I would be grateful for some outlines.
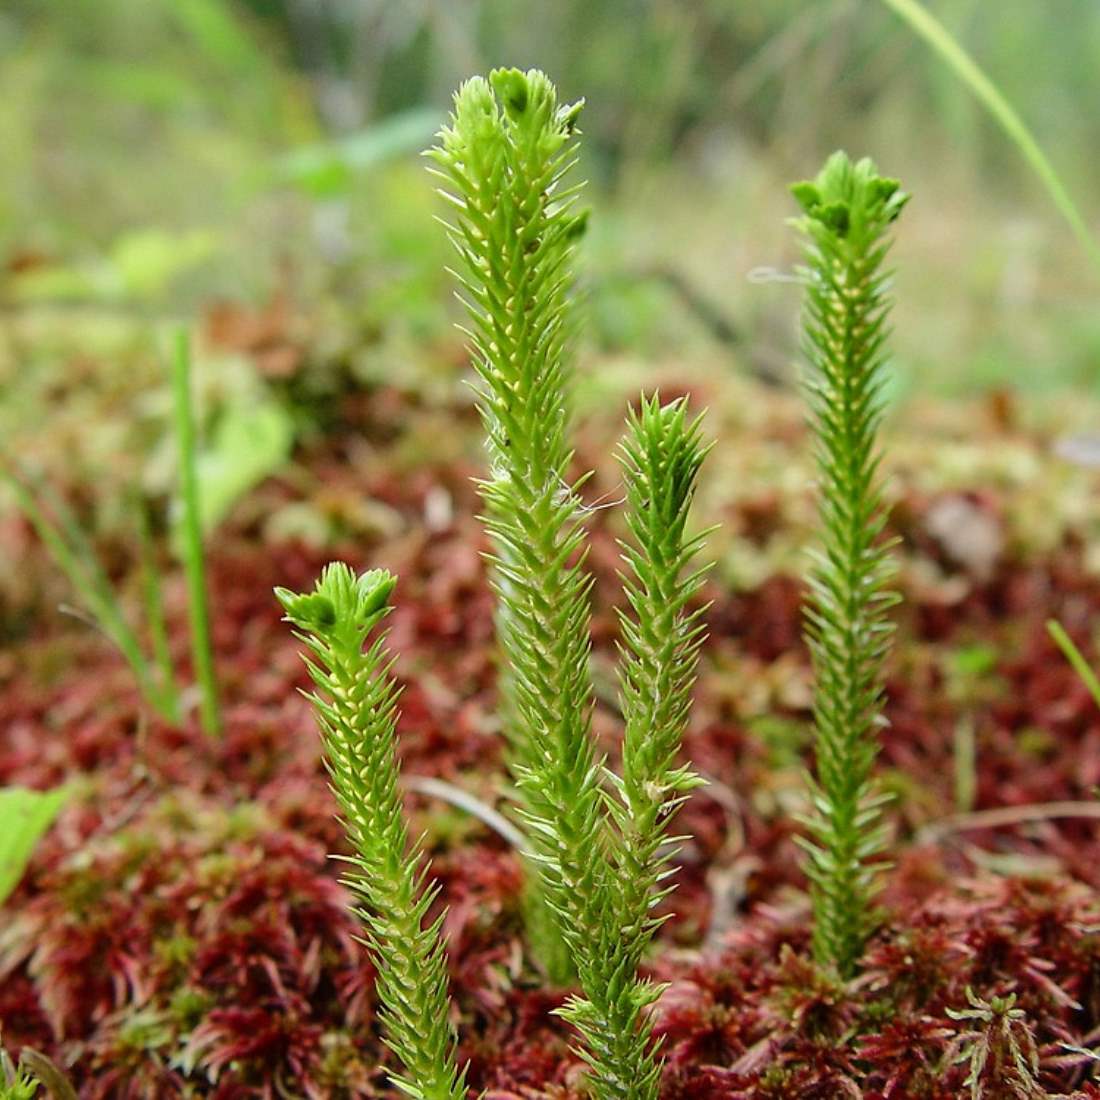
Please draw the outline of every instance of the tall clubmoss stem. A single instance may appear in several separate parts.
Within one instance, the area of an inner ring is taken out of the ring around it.
[[[521,813],[541,822],[530,826],[534,859],[546,874],[572,874],[545,862],[546,826],[559,810],[566,816],[574,855],[603,848],[598,786],[599,769],[588,734],[592,692],[588,668],[588,579],[583,567],[582,513],[575,486],[568,484],[568,312],[573,244],[578,226],[574,191],[564,189],[563,180],[575,158],[572,135],[580,105],[559,107],[553,87],[542,74],[497,70],[489,79],[471,78],[456,93],[453,118],[430,155],[455,219],[449,230],[461,261],[456,276],[465,295],[490,472],[481,484],[486,526],[493,541],[492,581],[497,594],[496,627],[501,656],[501,714]],[[535,954],[554,981],[576,981],[576,967],[539,876],[527,885],[528,926]],[[574,893],[562,880],[558,889]]]
[[[453,116],[432,156],[455,213],[451,233],[462,264],[458,277],[466,296],[490,469],[480,486],[485,506],[484,520],[492,542],[491,580],[498,599],[497,628],[502,657],[502,692],[512,774],[546,903],[551,907],[586,994],[598,996],[606,981],[602,966],[607,949],[608,839],[601,792],[602,770],[590,733],[592,690],[589,668],[589,577],[584,568],[583,510],[568,471],[566,379],[570,266],[576,229],[575,193],[562,185],[574,159],[573,132],[580,105],[559,106],[553,85],[540,73],[497,69],[488,80],[473,78],[457,92]],[[617,1031],[605,1020],[608,1058]]]
[[[807,872],[811,880],[814,916],[813,947],[816,958],[846,976],[853,972],[874,919],[872,904],[884,841],[880,795],[871,776],[883,717],[883,667],[892,632],[887,610],[898,599],[888,586],[893,564],[881,537],[885,520],[876,437],[881,418],[889,303],[883,264],[889,247],[888,232],[907,200],[897,181],[881,177],[869,159],[853,164],[844,153],[836,153],[815,180],[791,188],[805,214],[794,223],[804,237],[805,293],[804,348],[811,367],[808,389],[819,479],[820,542],[810,577],[806,634],[813,661],[816,770],[809,827]]]
[[[701,455],[697,425],[687,425],[682,406],[645,402],[624,450],[633,503],[631,528],[641,545],[627,553],[635,578],[628,590],[637,618],[624,622],[624,706],[628,709],[627,772],[622,783],[609,777],[591,736],[592,685],[589,670],[589,579],[578,481],[569,482],[568,404],[571,260],[584,220],[564,179],[575,160],[574,135],[581,104],[559,105],[553,84],[538,71],[499,70],[464,84],[456,96],[453,115],[431,155],[454,215],[449,229],[460,260],[457,276],[465,298],[490,470],[480,485],[492,548],[491,579],[497,598],[504,716],[519,807],[545,900],[569,951],[581,989],[563,1011],[585,1039],[580,1052],[592,1068],[592,1091],[599,1100],[656,1100],[660,1065],[652,1046],[646,1011],[657,991],[638,977],[637,965],[656,925],[651,913],[664,873],[660,852],[667,816],[691,784],[689,773],[674,766],[698,640],[697,624],[684,607],[696,584],[678,575],[694,546],[682,547],[683,520]],[[673,636],[658,643],[653,632],[667,626]]]

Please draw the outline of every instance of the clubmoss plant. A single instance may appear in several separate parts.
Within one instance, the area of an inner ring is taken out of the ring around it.
[[[486,431],[491,474],[481,484],[487,524],[494,541],[496,586],[518,599],[501,598],[497,608],[497,633],[505,655],[501,687],[506,736],[517,768],[535,765],[541,748],[521,711],[533,703],[513,656],[525,646],[531,612],[517,597],[539,602],[537,592],[523,593],[533,565],[539,566],[540,586],[554,591],[562,622],[548,625],[558,641],[551,659],[557,668],[572,667],[556,723],[567,740],[586,731],[590,692],[587,670],[587,578],[578,559],[583,546],[582,509],[576,490],[567,480],[569,462],[567,389],[572,243],[582,225],[575,211],[576,189],[563,190],[563,177],[576,159],[571,139],[581,104],[558,107],[555,90],[543,75],[497,70],[489,82],[479,77],[465,83],[456,95],[452,124],[440,133],[441,145],[430,152],[444,186],[440,193],[455,207],[455,225],[447,225],[461,261],[460,281],[472,326],[468,333],[479,378],[479,405]]]
[[[500,676],[501,716],[523,811],[544,820],[551,813],[547,796],[570,808],[569,832],[577,851],[601,848],[600,768],[587,735],[592,692],[588,668],[588,578],[583,569],[583,512],[576,489],[567,482],[569,462],[567,388],[572,245],[583,223],[575,210],[576,191],[563,188],[564,175],[576,160],[572,136],[581,105],[559,106],[553,86],[543,75],[498,69],[489,79],[473,78],[457,92],[453,119],[432,155],[447,198],[455,208],[455,225],[448,227],[462,263],[457,278],[466,294],[491,473],[481,484],[487,526],[494,545],[493,578],[497,591],[496,628],[503,657]],[[560,926],[532,878],[528,886],[527,921],[535,952],[553,981],[572,982],[576,977],[574,953],[562,945]],[[573,769],[552,793],[540,778],[552,737],[554,760],[571,760]],[[535,859],[542,859],[537,828],[531,830]]]
[[[699,419],[688,419],[686,403],[644,399],[630,419],[620,455],[627,489],[626,591],[629,607],[622,617],[620,684],[625,726],[622,777],[607,770],[591,736],[589,591],[579,479],[570,484],[567,393],[572,249],[584,222],[563,179],[574,161],[573,137],[580,105],[559,105],[554,87],[542,73],[501,70],[463,84],[433,157],[456,214],[450,230],[460,257],[491,470],[481,483],[502,658],[501,694],[524,846],[541,891],[532,916],[552,921],[581,989],[561,1011],[579,1030],[596,1100],[657,1100],[660,1070],[647,1009],[660,991],[637,971],[659,923],[652,909],[667,893],[671,817],[698,780],[677,762],[703,633],[698,596],[704,571],[689,568],[704,536],[688,537],[685,526],[704,452]],[[276,593],[305,645],[332,784],[357,856],[349,883],[363,900],[388,1040],[406,1067],[397,1084],[410,1095],[432,1099],[465,1093],[449,1028],[441,921],[423,927],[434,896],[420,846],[410,847],[400,805],[394,737],[397,694],[382,637],[363,647],[385,614],[394,578],[376,569],[358,578],[344,565],[332,564],[310,594]]]
[[[311,655],[306,662],[318,690],[311,698],[323,738],[326,763],[345,829],[356,852],[346,881],[363,904],[360,914],[368,930],[368,943],[377,968],[377,989],[385,1038],[405,1068],[392,1082],[414,1100],[458,1100],[466,1097],[465,1073],[457,1068],[450,1020],[445,956],[440,933],[443,916],[426,925],[426,916],[438,889],[427,881],[428,867],[419,844],[410,844],[402,810],[394,743],[398,690],[390,672],[391,661],[381,634],[363,648],[387,613],[395,578],[385,571],[373,570],[358,576],[342,562],[327,566],[311,593],[299,594],[277,588],[276,595]]]
[[[873,921],[872,904],[884,841],[881,813],[882,797],[871,778],[883,716],[883,667],[892,631],[887,609],[898,599],[888,586],[892,570],[889,548],[881,538],[885,517],[880,485],[876,436],[880,421],[889,305],[883,263],[889,247],[888,230],[908,200],[897,181],[880,176],[870,159],[852,163],[845,153],[835,153],[815,180],[795,184],[791,190],[805,213],[794,223],[804,236],[805,287],[804,347],[812,369],[808,388],[819,478],[821,541],[810,577],[806,633],[813,661],[816,773],[813,785],[807,870],[812,885],[815,957],[847,976],[853,971]]]
[[[686,610],[700,580],[680,573],[699,544],[684,537],[684,522],[702,455],[698,422],[688,422],[682,403],[643,402],[623,449],[635,546],[627,548],[631,613],[624,621],[622,695],[627,721],[623,777],[610,779],[591,737],[592,686],[589,670],[589,577],[585,570],[584,508],[577,492],[586,477],[569,482],[568,392],[573,247],[585,224],[565,177],[575,161],[574,137],[581,104],[559,104],[553,84],[538,71],[498,70],[465,83],[455,97],[454,113],[431,155],[454,214],[450,232],[460,259],[459,281],[471,322],[469,330],[491,471],[480,485],[493,552],[490,560],[502,661],[502,699],[520,815],[544,896],[572,958],[582,992],[562,1011],[582,1033],[594,1094],[602,1100],[656,1098],[660,1066],[652,1047],[646,1010],[657,992],[637,975],[637,965],[657,925],[650,915],[666,872],[661,853],[670,814],[695,780],[676,763],[700,636],[697,613]]]

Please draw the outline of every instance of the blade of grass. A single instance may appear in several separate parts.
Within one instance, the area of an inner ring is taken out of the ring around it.
[[[126,621],[116,596],[93,557],[88,557],[83,536],[75,547],[39,505],[35,496],[20,479],[6,469],[0,468],[0,477],[11,489],[18,505],[32,526],[56,565],[61,569],[102,630],[119,650],[131,668],[142,695],[150,705],[165,717],[171,720],[150,671],[149,663],[137,637]]]
[[[983,105],[1031,166],[1095,267],[1100,271],[1100,247],[1055,169],[1022,119],[998,88],[948,30],[917,0],[881,0],[901,19],[948,65]]]
[[[139,655],[144,673],[138,677],[142,693],[146,700],[163,718],[172,723],[179,722],[178,698],[174,697],[174,684],[159,674],[154,676],[153,669],[136,632],[127,624],[114,588],[99,560],[92,540],[63,496],[48,483],[40,482],[32,487],[55,519],[59,531],[84,569],[106,612],[94,617],[100,628],[125,654],[128,648]],[[125,648],[117,635],[119,628],[129,637]],[[72,609],[61,608],[70,613]]]
[[[41,479],[33,481],[23,475],[29,490],[49,513],[61,537],[65,539],[73,554],[80,563],[89,581],[103,600],[109,603],[117,603],[115,591],[97,556],[93,542],[62,494],[56,491],[52,485]]]
[[[183,542],[183,561],[187,582],[193,663],[200,690],[200,711],[203,730],[212,737],[220,732],[219,709],[210,635],[208,600],[203,554],[200,505],[196,458],[195,421],[191,395],[191,365],[189,341],[186,331],[181,328],[175,335],[172,360],[173,412],[179,455]]]
[[[976,739],[975,725],[972,717],[967,713],[957,723],[954,732],[954,783],[956,812],[961,813],[970,812],[974,806],[977,788]]]
[[[1046,622],[1048,632],[1089,691],[1096,703],[1100,707],[1100,681],[1081,653],[1076,645],[1059,622],[1053,619]]]
[[[136,631],[129,627],[114,588],[99,559],[93,542],[62,494],[47,482],[39,480],[29,487],[49,511],[61,537],[65,539],[72,553],[83,569],[91,586],[97,594],[104,612],[93,616],[93,621],[125,654],[128,648],[138,655],[145,673],[142,691],[148,703],[170,722],[178,722],[178,713],[154,678],[149,661]],[[129,637],[125,648],[119,639],[119,629]],[[71,614],[73,609],[62,606],[61,610]]]
[[[156,562],[155,550],[146,503],[135,494],[142,584],[146,614],[150,632],[154,658],[159,674],[159,686],[165,710],[174,722],[178,722],[180,714],[179,691],[170,651],[163,601],[163,584]]]

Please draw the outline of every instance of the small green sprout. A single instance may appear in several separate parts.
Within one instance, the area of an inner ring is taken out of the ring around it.
[[[952,1064],[967,1063],[970,1071],[963,1084],[969,1087],[971,1100],[992,1100],[996,1097],[1009,1096],[1023,1100],[1050,1100],[1038,1081],[1039,1065],[1038,1051],[1024,1011],[1016,1006],[1016,993],[991,997],[988,1002],[980,998],[968,986],[966,996],[970,1007],[962,1010],[947,1009],[947,1015],[954,1020],[970,1023],[972,1027],[954,1040],[945,1061]]]

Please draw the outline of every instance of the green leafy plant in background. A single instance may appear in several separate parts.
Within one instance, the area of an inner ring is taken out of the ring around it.
[[[181,278],[199,268],[217,252],[218,245],[212,234],[199,230],[183,233],[171,233],[159,227],[124,232],[112,244],[108,253],[97,260],[47,266],[26,273],[12,284],[13,297],[21,303],[52,302],[108,304],[163,303]]]
[[[560,104],[551,81],[538,71],[495,70],[488,80],[473,78],[457,92],[453,115],[431,155],[455,217],[449,231],[461,261],[457,276],[465,294],[490,470],[481,487],[493,553],[490,570],[496,596],[502,703],[519,806],[543,894],[569,950],[582,991],[562,1012],[581,1031],[595,1095],[602,1099],[656,1097],[659,1072],[645,1011],[658,992],[636,972],[656,924],[650,915],[664,877],[663,841],[672,811],[696,780],[676,763],[701,632],[696,613],[686,610],[701,578],[680,575],[699,544],[684,537],[684,524],[703,454],[697,422],[687,422],[683,405],[644,401],[623,447],[631,529],[637,544],[627,549],[630,614],[624,621],[622,699],[627,725],[622,778],[610,778],[591,736],[592,685],[589,670],[589,577],[584,568],[584,508],[577,492],[585,478],[569,482],[568,342],[572,331],[570,258],[586,217],[574,208],[578,189],[564,183],[576,156],[573,139],[581,104]]]
[[[199,500],[200,526],[203,537],[210,537],[238,501],[286,462],[294,443],[295,427],[293,416],[282,402],[273,398],[260,398],[249,402],[239,401],[222,408],[214,428],[196,454],[196,476],[200,492]],[[174,548],[181,559],[185,552],[184,526],[181,521],[176,527]]]
[[[886,517],[880,489],[876,435],[881,416],[889,303],[883,263],[889,247],[888,230],[908,200],[897,181],[880,176],[871,160],[852,163],[844,153],[835,153],[815,180],[795,184],[792,190],[804,213],[795,223],[804,237],[805,291],[804,345],[812,370],[808,386],[819,476],[821,545],[813,560],[806,633],[813,660],[816,769],[809,826],[807,871],[812,883],[815,958],[847,976],[853,971],[872,923],[877,861],[884,843],[880,812],[882,799],[871,778],[883,716],[883,664],[893,630],[886,613],[897,598],[887,587],[893,565],[880,537]]]
[[[292,183],[318,198],[328,198],[346,193],[351,187],[357,174],[376,167],[403,154],[418,151],[439,127],[439,112],[431,108],[413,108],[379,121],[358,133],[345,137],[298,148],[280,157],[275,166],[275,175],[278,180]]]
[[[18,884],[37,842],[53,822],[68,796],[65,787],[44,792],[16,787],[0,788],[0,906],[5,901]]]
[[[326,762],[345,827],[355,852],[347,883],[364,904],[360,913],[369,931],[369,943],[375,962],[385,1038],[406,1069],[392,1079],[402,1092],[419,1100],[458,1100],[467,1096],[463,1072],[457,1069],[449,1011],[445,957],[440,932],[443,916],[424,926],[438,887],[427,882],[428,868],[419,844],[411,846],[402,810],[395,750],[395,730],[398,690],[390,673],[391,661],[381,635],[364,651],[364,644],[387,613],[395,578],[377,569],[357,577],[345,564],[328,565],[311,593],[276,592],[288,618],[310,651],[309,671],[319,690],[311,698],[323,735]]]
[[[121,652],[131,667],[145,701],[168,722],[180,721],[180,692],[170,653],[163,607],[163,579],[158,567],[145,502],[138,500],[133,503],[138,522],[142,591],[152,650],[150,655],[125,617],[120,598],[99,562],[91,541],[59,496],[0,465],[0,478],[7,484],[18,505],[96,623]],[[187,335],[181,330],[175,338],[171,371],[174,432],[179,451],[180,506],[179,548],[186,574],[193,660],[200,693],[200,713],[204,731],[214,736],[220,729],[217,690],[210,637],[202,537],[204,518],[191,394],[191,359]],[[215,504],[224,511],[227,499],[225,490]],[[256,467],[247,467],[249,486]],[[245,483],[237,474],[236,489]]]

